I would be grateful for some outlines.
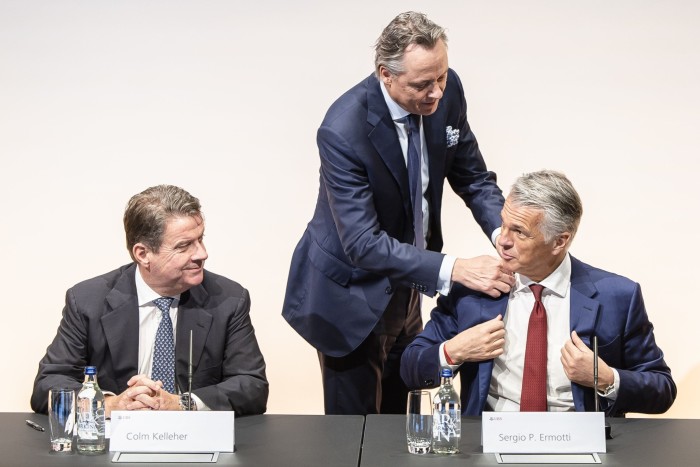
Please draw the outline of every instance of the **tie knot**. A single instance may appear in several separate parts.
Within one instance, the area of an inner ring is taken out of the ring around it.
[[[409,114],[407,117],[408,126],[411,133],[416,132],[418,132],[420,127],[420,115],[414,114]]]
[[[545,287],[539,284],[532,284],[529,286],[533,293],[536,301],[541,301],[542,293]]]
[[[168,313],[170,309],[170,307],[174,299],[175,298],[169,297],[162,297],[158,298],[153,301],[157,308],[163,312],[164,313]]]
[[[397,120],[399,122],[407,125],[408,134],[410,135],[414,133],[419,131],[420,125],[420,115],[414,114],[409,114]]]

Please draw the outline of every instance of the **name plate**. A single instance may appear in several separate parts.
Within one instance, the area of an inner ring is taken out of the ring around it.
[[[606,453],[604,412],[482,412],[482,431],[483,453]]]
[[[159,452],[182,453],[205,452],[234,452],[234,411],[113,411],[111,417],[110,451],[137,452]]]

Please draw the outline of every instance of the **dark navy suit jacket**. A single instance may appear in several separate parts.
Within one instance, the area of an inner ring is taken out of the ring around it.
[[[268,394],[268,384],[265,373],[265,363],[257,342],[249,314],[250,300],[247,290],[235,282],[205,270],[203,282],[180,295],[176,332],[176,381],[183,392],[188,388],[189,332],[193,331],[193,391],[211,410],[234,410],[239,415],[265,413]],[[98,371],[98,383],[102,389],[118,394],[127,389],[127,381],[138,372],[139,327],[139,311],[135,279],[136,264],[132,263],[116,270],[80,283],[66,292],[66,304],[57,334],[40,363],[31,400],[32,410],[46,414],[48,392],[51,387],[80,388],[83,380],[83,368],[88,365],[96,366]]]
[[[593,335],[597,335],[600,358],[619,372],[620,386],[617,398],[613,403],[601,397],[601,407],[608,416],[621,416],[628,412],[651,413],[664,413],[672,404],[676,395],[676,387],[661,350],[655,343],[652,326],[646,312],[639,284],[628,279],[593,267],[571,257],[570,326],[590,348]],[[462,331],[506,313],[508,294],[495,299],[459,286],[454,286],[448,297],[441,297],[424,330],[404,352],[401,364],[401,376],[410,388],[433,387],[439,383],[439,345]],[[462,364],[459,369],[462,392],[462,409],[464,415],[480,415],[485,406],[493,367],[493,359],[484,362]],[[592,411],[594,407],[593,389],[572,383],[575,411]]]
[[[503,198],[494,173],[488,171],[466,117],[466,104],[461,83],[456,73],[450,69],[443,97],[433,115],[423,117],[423,127],[429,155],[429,184],[426,195],[429,202],[430,218],[427,251],[413,247],[413,229],[406,163],[399,142],[395,126],[381,91],[379,81],[372,75],[348,91],[331,106],[317,134],[321,163],[319,193],[315,212],[293,254],[283,308],[283,316],[298,333],[324,354],[336,357],[347,355],[367,337],[384,312],[397,286],[407,286],[431,296],[436,293],[437,280],[442,259],[441,203],[445,178],[465,202],[486,234],[490,235],[499,225]],[[447,134],[455,135],[455,129],[459,131],[458,140],[448,143]]]

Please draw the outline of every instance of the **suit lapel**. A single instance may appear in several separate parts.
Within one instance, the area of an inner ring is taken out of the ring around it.
[[[572,269],[571,273],[570,324],[570,331],[576,330],[579,337],[590,347],[598,316],[600,302],[592,298],[597,292],[593,283],[583,267],[581,262],[571,256]]]
[[[497,299],[484,299],[478,300],[481,304],[481,316],[479,322],[483,323],[494,318],[500,314],[504,317],[507,309],[509,294],[503,294]],[[486,403],[494,364],[493,358],[479,363],[479,399],[481,403],[480,407],[484,407]]]
[[[571,256],[572,270],[571,269],[570,307],[570,325],[571,331],[575,330],[581,339],[587,346],[592,347],[592,338],[595,332],[595,328],[598,318],[600,303],[591,297],[596,295],[597,291],[582,263]],[[572,383],[572,392],[576,411],[585,411],[585,406],[584,402],[587,389],[577,384]]]
[[[122,274],[106,297],[108,311],[101,318],[102,327],[110,354],[115,379],[121,387],[125,387],[127,379],[138,373],[139,320],[138,303],[135,282],[135,264],[131,264]]]
[[[396,181],[404,201],[404,208],[407,215],[411,214],[410,198],[408,182],[408,173],[405,159],[398,140],[398,136],[395,125],[392,119],[380,88],[382,84],[373,76],[369,76],[368,81],[367,92],[368,114],[367,121],[371,128],[368,135],[369,139],[382,160]]]
[[[446,120],[445,106],[438,105],[436,112],[432,115],[423,117],[423,129],[427,145],[430,183],[428,189],[431,213],[437,213],[440,208],[440,203],[445,170],[445,162],[446,140],[445,134]]]
[[[213,318],[211,314],[204,309],[209,299],[209,295],[203,286],[199,285],[182,294],[178,308],[176,351],[176,375],[181,392],[186,392],[188,385],[187,380],[189,356],[190,330],[192,332],[192,355],[193,373],[195,373],[201,359],[209,331],[211,327]]]

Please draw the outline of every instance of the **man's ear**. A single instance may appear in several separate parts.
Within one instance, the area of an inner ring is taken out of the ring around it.
[[[558,255],[567,249],[572,238],[572,234],[569,232],[565,232],[556,236],[553,247],[553,253],[555,256]]]
[[[380,66],[379,70],[379,74],[383,83],[387,86],[390,86],[392,81],[393,76],[389,70],[383,66]]]
[[[134,245],[132,249],[132,254],[136,262],[141,266],[148,268],[150,261],[150,249],[144,244],[139,242]]]

